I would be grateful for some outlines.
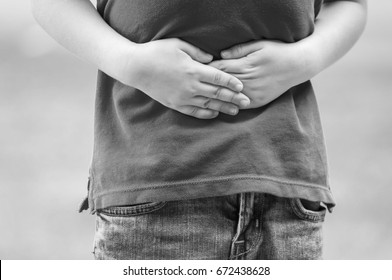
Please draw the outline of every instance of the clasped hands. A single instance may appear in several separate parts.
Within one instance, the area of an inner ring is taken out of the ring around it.
[[[311,78],[306,51],[299,44],[268,40],[260,40],[237,45],[221,53],[222,60],[212,61],[212,56],[184,41],[174,38],[144,43],[137,56],[142,58],[138,73],[137,82],[132,84],[165,106],[194,117],[202,119],[211,119],[217,117],[219,113],[235,115],[242,109],[258,108],[267,104],[281,95],[289,89]]]
[[[310,75],[304,57],[305,53],[299,46],[294,43],[291,44],[278,41],[263,40],[237,45],[227,50],[221,52],[222,60],[213,61],[208,65],[232,75],[240,80],[243,85],[242,93],[250,99],[250,104],[245,107],[240,107],[240,109],[246,109],[262,107],[277,98],[292,87],[308,80]]]

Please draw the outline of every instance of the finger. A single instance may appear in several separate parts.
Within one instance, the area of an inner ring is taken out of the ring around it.
[[[188,43],[179,39],[178,40],[179,48],[186,53],[193,59],[201,63],[207,63],[212,61],[213,57],[212,55],[205,52],[199,48],[196,47],[191,44]]]
[[[179,108],[177,110],[182,113],[187,115],[192,116],[196,118],[203,119],[211,119],[216,117],[220,114],[218,113],[220,112],[212,110],[198,107],[194,106],[186,105],[187,106],[182,106]]]
[[[228,73],[228,72],[231,73],[235,74],[242,73],[246,67],[244,60],[240,59],[225,59],[223,60],[217,60],[210,63],[208,65],[215,68]]]
[[[200,81],[204,82],[218,86],[222,86],[230,89],[234,91],[239,92],[243,89],[243,85],[241,81],[237,78],[232,75],[228,74],[213,67],[207,65],[203,65],[203,67],[201,71],[200,72]]]
[[[216,99],[212,99],[204,97],[196,97],[192,99],[192,103],[196,106],[205,109],[209,109],[231,115],[235,115],[239,112],[238,106],[236,106],[231,103],[221,101]]]
[[[244,108],[248,106],[250,104],[250,100],[247,96],[242,93],[235,92],[229,89],[222,87],[215,86],[208,84],[201,84],[198,92],[201,93],[197,95],[194,97],[198,97],[200,96],[214,99],[226,102],[232,103],[240,107],[240,108]]]
[[[263,44],[260,40],[255,42],[246,43],[242,44],[239,44],[229,49],[225,50],[221,52],[221,57],[225,59],[232,59],[244,57],[263,48]]]

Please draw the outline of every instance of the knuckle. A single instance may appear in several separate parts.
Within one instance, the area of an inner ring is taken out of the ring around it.
[[[217,63],[217,69],[221,70],[222,71],[226,71],[226,68],[223,64],[219,63],[218,65]]]
[[[202,105],[203,107],[204,108],[209,108],[211,100],[211,99],[208,98],[205,102],[204,101]]]
[[[230,102],[233,103],[235,96],[236,95],[232,93],[230,97]]]
[[[217,105],[217,111],[224,112],[224,103],[223,102],[219,102]]]
[[[192,96],[196,95],[198,91],[196,86],[193,84],[189,85],[188,84],[187,91],[187,92],[191,94]]]
[[[208,107],[205,107],[205,109],[210,110],[215,110],[216,105],[215,107],[215,101],[212,101],[212,100],[208,103]]]
[[[191,110],[190,115],[193,116],[197,116],[197,114],[199,110],[195,107],[194,106]]]
[[[225,86],[227,87],[234,83],[234,79],[232,77],[228,77],[226,81],[225,82]]]
[[[221,73],[217,72],[214,74],[213,81],[215,84],[220,84],[220,83],[222,79],[222,77]]]
[[[193,67],[187,67],[184,69],[184,73],[188,76],[193,78],[197,76],[198,73],[197,72],[195,68]]]
[[[221,95],[222,91],[222,88],[221,87],[217,87],[216,91],[214,93],[214,98],[219,99]]]
[[[216,101],[216,100],[212,102],[211,101],[209,108],[210,109],[217,111],[219,111],[221,106],[220,104],[222,103],[220,101]]]

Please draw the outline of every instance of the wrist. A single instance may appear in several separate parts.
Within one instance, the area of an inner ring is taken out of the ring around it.
[[[137,79],[137,74],[138,72],[137,67],[141,64],[137,62],[138,55],[139,49],[139,44],[133,42],[123,37],[119,37],[112,41],[107,43],[102,47],[101,51],[101,55],[98,64],[98,68],[110,76],[123,83],[130,86],[134,86]]]

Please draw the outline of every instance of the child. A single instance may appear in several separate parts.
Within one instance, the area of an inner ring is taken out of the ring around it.
[[[98,66],[99,70],[95,112],[95,140],[89,187],[88,204],[97,219],[94,247],[95,259],[317,259],[322,258],[322,242],[321,229],[326,210],[321,202],[331,210],[335,204],[329,187],[324,142],[315,95],[309,80],[344,55],[361,35],[366,19],[366,1],[279,0],[215,1],[172,0],[168,1],[152,0],[97,0],[97,10],[86,0],[61,1],[32,0],[34,15],[49,34],[74,53]]]

